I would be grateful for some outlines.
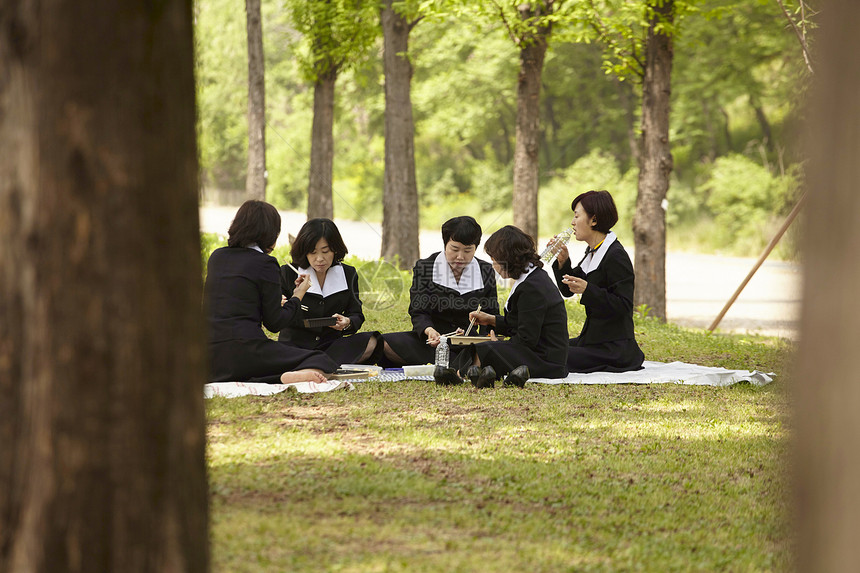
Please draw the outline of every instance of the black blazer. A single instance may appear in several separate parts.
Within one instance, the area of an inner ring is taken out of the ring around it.
[[[278,340],[292,343],[300,347],[310,349],[326,345],[343,336],[355,333],[360,329],[365,320],[362,310],[362,303],[359,297],[358,275],[354,267],[339,262],[342,266],[347,284],[347,289],[332,294],[325,298],[318,294],[309,292],[304,295],[299,310],[286,327],[280,330]],[[302,321],[311,318],[331,317],[335,313],[348,317],[351,325],[342,332],[329,327],[321,327],[305,328]],[[289,298],[293,295],[297,274],[285,264],[280,270],[280,283],[283,294]],[[301,306],[307,307],[306,312]],[[312,275],[313,280],[317,279]]]
[[[238,247],[222,247],[214,251],[208,260],[208,271],[205,285],[204,304],[209,324],[210,342],[243,339],[265,339],[266,335],[261,328],[262,324],[271,332],[281,331],[298,313],[301,301],[292,297],[282,308],[279,272],[277,260],[273,257],[253,249]]]
[[[495,330],[497,334],[510,335],[510,342],[523,344],[550,363],[566,364],[569,343],[566,308],[560,293],[547,273],[540,268],[533,271],[513,292],[507,300],[505,316],[497,315]]]
[[[499,312],[495,273],[491,264],[477,258],[481,273],[483,288],[462,294],[451,288],[433,282],[433,273],[436,257],[445,255],[439,252],[417,261],[413,269],[413,280],[410,290],[410,303],[408,311],[413,325],[413,332],[426,339],[424,332],[427,327],[432,327],[442,335],[460,328],[466,330],[469,325],[469,312],[476,310],[480,304],[483,311],[493,315]],[[479,331],[483,334],[488,334],[490,329],[482,326]],[[471,334],[478,330],[477,325]]]
[[[586,318],[579,337],[579,344],[594,344],[635,338],[632,314],[635,276],[630,258],[617,238],[609,247],[603,259],[598,266],[586,275],[581,267],[582,259],[576,268],[571,268],[570,257],[560,269],[557,260],[552,266],[560,292],[567,297],[572,296],[571,290],[562,282],[562,275],[567,274],[586,280],[588,284],[581,296],[580,303],[585,306]]]

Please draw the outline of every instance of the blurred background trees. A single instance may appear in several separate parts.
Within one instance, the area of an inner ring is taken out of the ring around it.
[[[757,256],[796,200],[802,175],[802,158],[795,142],[808,73],[796,38],[778,3],[771,0],[702,0],[688,3],[673,40],[670,140],[673,162],[666,212],[668,248]],[[491,21],[469,5],[493,8],[493,2],[440,1],[415,3],[426,16],[409,34],[416,179],[421,227],[436,228],[452,214],[473,214],[489,231],[511,222],[517,121],[517,79],[521,54],[502,21]],[[642,90],[633,77],[620,72],[618,61],[586,21],[561,12],[553,27],[540,79],[538,235],[546,238],[569,224],[569,202],[577,192],[607,187],[617,199],[622,216],[616,231],[624,243],[633,246],[631,227],[637,192]],[[205,199],[216,199],[220,191],[243,190],[247,163],[247,58],[243,6],[224,0],[198,0],[195,5],[200,149]],[[295,25],[294,11],[304,3],[294,0],[261,0],[266,74],[268,199],[282,209],[307,209],[315,85],[305,72],[307,35]],[[384,172],[384,88],[381,27],[367,54],[339,72],[334,97],[332,176],[334,216],[381,221]],[[778,247],[777,256],[794,256],[794,230]],[[598,15],[610,23],[609,2],[594,2]],[[798,3],[786,0],[784,5],[792,15]],[[367,22],[355,20],[356,35]]]

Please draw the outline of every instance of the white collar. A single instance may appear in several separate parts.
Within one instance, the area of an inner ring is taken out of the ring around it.
[[[587,274],[597,268],[602,261],[609,247],[617,238],[614,232],[610,231],[607,235],[602,243],[596,251],[585,256],[579,265],[583,272]]]
[[[513,294],[519,285],[526,280],[527,277],[538,268],[533,263],[529,263],[529,265],[524,273],[516,280],[512,286],[507,300],[505,304],[505,310],[508,311],[508,304]]]
[[[311,269],[298,268],[299,274],[308,274],[311,278],[312,285],[307,292],[317,294],[325,298],[333,294],[347,289],[348,287],[343,266],[340,264],[334,264],[327,271],[324,285],[321,290],[315,272]]]
[[[437,254],[434,264],[432,282],[451,289],[457,291],[460,295],[482,289],[484,285],[480,266],[477,258],[473,257],[472,261],[463,269],[459,282],[455,280],[453,272],[444,255],[444,251]]]
[[[256,244],[251,244],[246,247],[247,248],[252,249],[264,254],[265,254],[263,250]]]

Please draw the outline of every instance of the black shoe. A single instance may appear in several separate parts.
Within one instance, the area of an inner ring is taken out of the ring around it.
[[[469,379],[469,380],[473,386],[477,387],[477,383],[481,373],[481,368],[475,365],[471,365],[465,373],[465,377]]]
[[[486,366],[481,370],[480,375],[473,383],[478,389],[494,388],[497,377],[496,373],[492,366]]]
[[[437,384],[443,386],[449,386],[462,384],[463,382],[456,370],[453,368],[440,366],[436,366],[434,370],[434,379]]]
[[[527,366],[521,365],[512,370],[506,377],[504,381],[504,386],[516,386],[520,388],[523,388],[526,382],[530,377],[530,374]]]

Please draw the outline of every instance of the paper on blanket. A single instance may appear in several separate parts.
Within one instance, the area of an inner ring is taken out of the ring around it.
[[[237,397],[249,395],[265,396],[272,395],[285,391],[292,387],[299,393],[311,393],[326,392],[339,389],[353,390],[354,386],[349,380],[332,380],[324,383],[308,382],[302,382],[287,384],[276,384],[241,382],[207,383],[204,388],[204,398],[211,398],[216,396],[225,397]]]
[[[549,384],[644,384],[667,383],[694,385],[728,386],[741,382],[748,382],[757,386],[762,386],[772,382],[774,374],[757,371],[735,370],[677,362],[668,363],[645,361],[642,370],[618,373],[606,372],[598,372],[586,374],[571,373],[564,379],[531,378],[530,382]]]

